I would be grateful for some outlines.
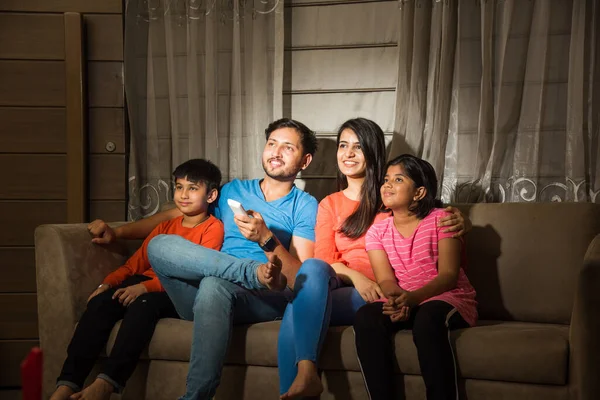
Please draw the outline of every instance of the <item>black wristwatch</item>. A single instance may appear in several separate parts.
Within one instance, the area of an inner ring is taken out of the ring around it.
[[[266,252],[273,252],[278,245],[279,244],[275,236],[272,234],[269,239],[267,239],[264,243],[260,244],[259,244],[261,249]]]

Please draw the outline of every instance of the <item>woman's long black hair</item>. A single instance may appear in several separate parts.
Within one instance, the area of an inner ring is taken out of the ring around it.
[[[365,178],[360,191],[360,200],[358,208],[346,219],[340,229],[341,233],[350,238],[355,239],[363,235],[372,224],[382,205],[381,200],[380,189],[385,169],[384,169],[386,154],[384,134],[381,128],[373,121],[363,118],[355,118],[347,121],[338,129],[337,144],[339,148],[340,136],[345,129],[350,129],[356,134],[363,153],[366,165]],[[337,177],[339,191],[348,187],[347,179],[338,168]]]

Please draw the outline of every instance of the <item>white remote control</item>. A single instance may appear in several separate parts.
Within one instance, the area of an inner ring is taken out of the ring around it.
[[[240,202],[236,201],[237,200],[228,199],[227,202],[231,209],[235,215],[241,215],[246,216],[248,215],[246,211],[243,207]]]

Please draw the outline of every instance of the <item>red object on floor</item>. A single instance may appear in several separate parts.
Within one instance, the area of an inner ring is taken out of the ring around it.
[[[27,356],[21,363],[22,400],[42,400],[42,367],[43,359],[42,350],[38,347],[34,347]]]

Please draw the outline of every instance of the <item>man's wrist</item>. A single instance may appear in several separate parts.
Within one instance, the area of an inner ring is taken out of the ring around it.
[[[273,252],[275,249],[279,244],[279,242],[276,237],[272,232],[269,232],[268,236],[263,240],[259,242],[259,245],[262,250],[266,252]]]

